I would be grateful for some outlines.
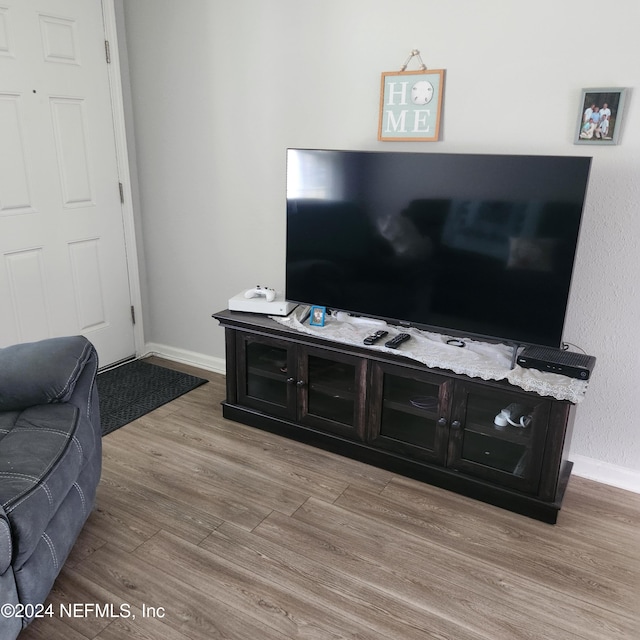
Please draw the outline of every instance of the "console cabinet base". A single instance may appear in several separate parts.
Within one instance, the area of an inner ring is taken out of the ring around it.
[[[225,418],[293,439],[554,525],[557,520],[573,464],[567,459],[575,408],[573,404],[529,393],[503,382],[478,380],[443,370],[433,370],[395,354],[338,344],[291,330],[263,316],[224,311],[214,315],[225,328],[227,397],[222,405]],[[527,419],[517,426],[497,427],[493,418],[505,407],[515,407]]]

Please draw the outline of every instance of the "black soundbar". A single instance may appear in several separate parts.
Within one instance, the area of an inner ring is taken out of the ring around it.
[[[530,368],[553,373],[583,380],[588,380],[595,366],[596,358],[593,356],[551,348],[530,346],[525,348],[517,357],[517,364],[525,368]]]

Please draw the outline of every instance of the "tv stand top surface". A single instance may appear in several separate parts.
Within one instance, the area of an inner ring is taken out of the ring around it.
[[[361,354],[402,360],[408,359],[430,368],[447,370],[459,375],[486,380],[503,381],[525,390],[578,404],[584,399],[587,385],[584,381],[516,366],[512,368],[512,347],[504,344],[492,344],[469,339],[464,339],[465,347],[461,348],[454,344],[446,344],[451,336],[423,331],[412,327],[386,325],[390,339],[399,333],[409,333],[412,339],[396,350],[385,347],[383,341],[366,347],[363,343],[364,338],[380,327],[369,323],[350,323],[328,316],[324,326],[314,326],[307,323],[308,307],[301,306],[285,317],[266,316],[225,310],[213,315],[224,326],[253,331],[258,331],[295,339],[305,338],[313,343],[346,344]]]

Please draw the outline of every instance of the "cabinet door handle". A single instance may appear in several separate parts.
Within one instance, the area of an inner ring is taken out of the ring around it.
[[[305,386],[305,384],[306,384],[304,380],[298,380],[296,384],[296,386],[300,388]]]
[[[451,428],[454,429],[459,429],[461,426],[461,422],[457,420],[454,420],[451,424]]]
[[[295,379],[292,377],[288,378],[286,379],[287,384],[292,385],[295,383]]]
[[[441,417],[437,422],[438,426],[443,427],[445,427],[447,424],[447,420],[445,417]]]

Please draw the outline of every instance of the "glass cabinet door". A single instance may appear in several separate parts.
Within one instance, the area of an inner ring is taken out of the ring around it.
[[[417,372],[411,373],[404,369],[392,365],[374,364],[372,389],[376,395],[372,403],[371,428],[371,440],[374,445],[416,458],[444,464],[446,451],[451,381],[437,375]]]
[[[360,440],[364,438],[364,401],[366,370],[366,359],[309,348],[303,348],[300,354],[300,379],[298,384],[299,402],[299,418],[302,423]]]
[[[471,386],[459,383],[457,387],[452,417],[448,461],[449,466],[486,479],[527,492],[536,493],[538,488],[547,429],[551,404],[548,400],[518,393]]]
[[[270,414],[284,417],[295,416],[295,364],[292,345],[286,342],[264,337],[259,337],[240,333],[238,343],[238,400],[243,405],[265,411]]]

